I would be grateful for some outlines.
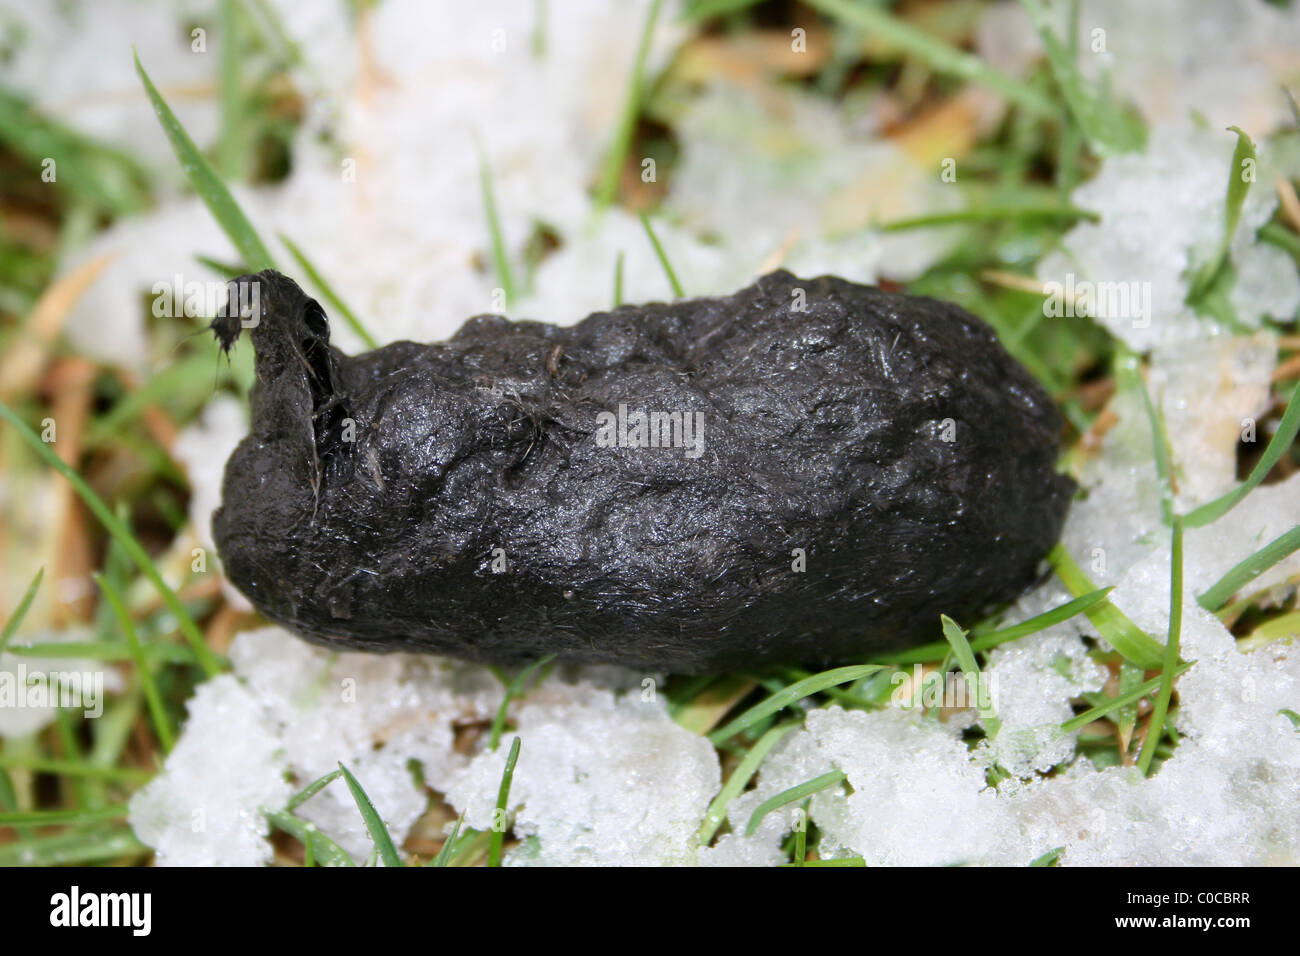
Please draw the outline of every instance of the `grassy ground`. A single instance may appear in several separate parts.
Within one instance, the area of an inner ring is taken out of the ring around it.
[[[154,190],[140,163],[36,113],[0,89],[0,306],[3,355],[0,461],[10,485],[64,481],[74,491],[60,499],[58,569],[5,566],[4,575],[31,582],[25,601],[8,610],[0,648],[24,656],[71,655],[114,663],[128,683],[96,721],[69,707],[39,734],[5,741],[0,752],[0,864],[144,863],[150,854],[125,823],[127,799],[157,771],[177,737],[193,687],[228,666],[223,656],[232,635],[257,620],[226,605],[212,575],[189,572],[168,548],[184,528],[189,488],[170,452],[171,439],[219,389],[242,393],[249,367],[213,382],[214,345],[191,325],[150,327],[156,349],[174,360],[147,382],[76,355],[57,334],[62,320],[95,266],[60,275],[59,257],[107,224],[150,207]],[[968,83],[991,87],[1012,104],[1006,119],[962,161],[969,210],[940,220],[962,226],[962,238],[951,254],[906,289],[955,301],[985,318],[1063,405],[1069,424],[1065,465],[1075,467],[1108,424],[1101,410],[1116,387],[1142,388],[1142,364],[1097,326],[1046,322],[1033,265],[1086,211],[1070,206],[1070,192],[1109,153],[1139,145],[1144,132],[1133,114],[1084,83],[1060,47],[1025,81],[999,75],[967,52],[975,9],[970,4],[906,5],[901,13],[839,0],[808,0],[827,30],[851,38],[866,30],[877,43],[839,43],[813,73],[794,80],[828,97],[847,98],[887,89],[902,106],[899,130],[923,130]],[[1082,613],[1115,651],[1095,655],[1114,675],[1104,692],[1079,701],[1067,729],[1083,729],[1079,748],[1100,766],[1131,762],[1150,773],[1177,743],[1167,724],[1181,671],[1177,605],[1167,634],[1146,634],[1115,607],[1059,546],[1050,563],[1075,598],[1040,618],[1003,628],[999,619],[936,623],[934,642],[910,652],[817,674],[795,670],[671,680],[667,691],[674,720],[712,740],[723,760],[724,785],[699,834],[705,844],[722,829],[726,803],[743,791],[767,753],[798,723],[797,702],[883,707],[898,668],[975,670],[987,650]],[[220,136],[200,150],[173,117],[141,67],[140,76],[190,183],[231,239],[243,261],[208,264],[230,274],[276,266],[305,277],[324,293],[330,312],[373,342],[364,325],[294,245],[273,256],[270,237],[257,236],[224,185],[229,180],[272,182],[286,171],[288,143],[303,107],[284,72],[298,53],[260,3],[231,0],[223,13],[238,43],[271,53],[282,69],[246,76],[238,45],[220,61]],[[284,808],[267,809],[281,863],[354,863],[328,835],[309,830],[293,810],[323,786],[348,786],[384,863],[499,864],[506,832],[441,831],[447,809],[433,793],[428,817],[403,847],[395,847],[357,780],[343,768],[309,785]],[[637,178],[635,157],[651,155],[671,165],[675,144],[664,106],[675,94],[673,69],[649,76],[642,54],[628,79],[626,103],[593,189],[599,203],[652,212],[659,195]],[[1300,408],[1291,391],[1300,371],[1300,338],[1284,327],[1274,414],[1281,424],[1267,449],[1241,458],[1242,491],[1183,515],[1164,502],[1175,589],[1180,594],[1182,530],[1208,523],[1257,484],[1290,474],[1298,464],[1293,444]],[[1300,528],[1252,556],[1200,598],[1245,641],[1296,624],[1293,606],[1232,601],[1241,584],[1300,545]],[[790,23],[791,5],[701,0],[692,15],[700,34],[725,43]],[[485,167],[481,184],[494,268],[509,296],[535,262],[508,249],[497,227],[491,177]],[[92,573],[98,590],[23,622],[52,577]],[[760,807],[756,817],[840,782],[833,773],[788,791]],[[816,832],[792,834],[786,849],[795,865],[816,862]],[[40,629],[82,624],[90,637],[75,645],[47,643]],[[1265,228],[1274,243],[1300,255],[1300,238],[1283,217]],[[1169,488],[1168,452],[1157,413],[1152,463]],[[512,739],[505,707],[480,733],[494,746]],[[57,155],[64,170],[55,189],[39,186],[41,157]],[[525,693],[537,673],[501,674],[513,697]],[[671,282],[673,254],[642,221]],[[1212,295],[1218,268],[1212,263],[1194,285],[1198,295]],[[886,223],[898,231],[933,227],[934,219]],[[47,416],[59,422],[56,444],[40,438]],[[1228,210],[1240,201],[1224,172]],[[996,731],[995,713],[971,737]],[[506,806],[511,759],[497,805]],[[620,301],[618,273],[606,279]]]

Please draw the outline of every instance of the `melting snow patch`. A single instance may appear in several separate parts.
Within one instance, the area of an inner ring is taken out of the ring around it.
[[[523,741],[509,794],[515,833],[527,839],[507,860],[515,864],[670,865],[696,862],[696,837],[704,811],[720,785],[718,759],[711,743],[673,723],[661,703],[636,692],[620,694],[581,683],[532,694],[517,711],[515,732]],[[489,830],[510,736],[497,750],[477,755],[451,785],[447,800],[465,811],[467,825]]]

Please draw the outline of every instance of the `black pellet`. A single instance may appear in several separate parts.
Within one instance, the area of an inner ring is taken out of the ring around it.
[[[830,664],[937,638],[941,612],[965,621],[1023,591],[1058,535],[1074,484],[1054,469],[1063,420],[1046,393],[978,318],[951,304],[826,277],[806,280],[778,271],[731,296],[621,307],[567,327],[483,315],[471,319],[445,344],[398,342],[351,358],[330,345],[326,313],[291,280],[271,270],[236,281],[257,284],[261,318],[250,331],[257,358],[251,432],[228,461],[214,532],[227,575],[266,617],[316,644],[371,651],[422,651],[493,663],[523,662],[553,651],[563,659],[687,673],[757,668],[774,663]],[[227,347],[240,330],[227,321],[214,329]]]

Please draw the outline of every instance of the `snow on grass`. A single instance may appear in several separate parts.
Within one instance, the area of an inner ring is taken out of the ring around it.
[[[1101,221],[1079,223],[1063,238],[1062,249],[1041,259],[1037,271],[1039,279],[1078,289],[1089,283],[1096,294],[1091,314],[1114,335],[1138,351],[1212,334],[1219,324],[1187,303],[1190,273],[1209,258],[1225,229],[1224,197],[1231,170],[1236,137],[1230,132],[1177,124],[1153,128],[1146,151],[1108,157],[1096,176],[1073,191],[1072,204],[1097,212]],[[1293,262],[1282,250],[1254,241],[1255,232],[1272,216],[1278,200],[1272,187],[1277,169],[1264,148],[1229,253],[1239,276],[1229,297],[1241,325],[1257,329],[1264,317],[1288,319],[1300,305],[1300,281]],[[1130,290],[1128,300],[1108,297],[1106,287]]]
[[[291,792],[271,717],[260,700],[233,675],[221,675],[200,686],[188,705],[189,718],[184,733],[166,760],[164,771],[131,799],[129,821],[140,839],[155,849],[155,862],[160,865],[197,866],[249,866],[269,863],[273,854],[266,838],[269,828],[260,807],[281,807]]]
[[[1269,863],[1300,860],[1300,820],[1284,813],[1300,786],[1300,735],[1279,711],[1300,709],[1300,656],[1285,638],[1247,653],[1194,596],[1262,544],[1300,523],[1300,478],[1254,491],[1227,519],[1187,532],[1182,653],[1197,664],[1178,680],[1177,746],[1150,779],[1130,767],[1097,768],[1060,727],[1077,695],[1100,687],[1104,675],[1084,652],[1097,631],[1081,616],[990,653],[1001,731],[972,747],[970,713],[941,721],[917,711],[813,709],[761,765],[754,786],[727,807],[730,830],[702,849],[696,834],[723,777],[714,747],[671,721],[661,696],[642,694],[641,675],[592,668],[551,676],[510,707],[521,748],[507,807],[521,843],[506,862],[774,864],[801,817],[802,800],[767,812],[748,837],[749,819],[764,801],[832,771],[845,775],[807,800],[823,855],[858,856],[873,864],[1026,863],[1060,846],[1062,864]],[[275,2],[305,55],[302,81],[315,92],[284,183],[233,192],[264,237],[290,236],[380,340],[444,338],[469,315],[500,309],[478,176],[480,154],[489,166],[505,246],[515,261],[540,221],[560,239],[509,312],[566,323],[611,303],[616,256],[624,254],[624,300],[668,298],[665,279],[636,217],[614,208],[597,215],[588,189],[616,119],[645,4],[566,3],[564,26],[546,30],[548,56],[532,55],[535,4],[483,11],[387,0],[367,18],[364,52],[346,21],[321,5]],[[1294,263],[1254,235],[1276,206],[1271,175],[1296,161],[1261,135],[1283,120],[1274,87],[1281,65],[1255,54],[1286,46],[1296,16],[1242,1],[1216,7],[1212,44],[1167,3],[1147,5],[1143,30],[1117,19],[1128,5],[1084,3],[1082,39],[1096,18],[1108,24],[1109,54],[1084,68],[1105,69],[1155,124],[1146,152],[1109,157],[1071,199],[1101,218],[1075,226],[1039,267],[1038,278],[1150,283],[1150,323],[1119,313],[1097,319],[1132,348],[1152,352],[1148,387],[1168,427],[1182,512],[1232,487],[1243,424],[1264,413],[1277,347],[1270,333],[1236,334],[1186,302],[1190,275],[1220,240],[1235,121],[1260,136],[1260,169],[1229,251],[1237,279],[1229,300],[1247,331],[1300,307]],[[130,823],[163,864],[253,864],[272,858],[263,809],[281,809],[292,791],[346,763],[399,845],[436,791],[478,828],[490,828],[506,745],[461,752],[457,731],[493,719],[502,685],[488,669],[429,657],[332,654],[268,627],[239,635],[231,651],[234,672],[201,685],[164,771],[132,800]],[[793,268],[865,279],[918,276],[949,248],[943,229],[879,236],[872,223],[956,208],[957,195],[891,145],[858,133],[837,110],[789,90],[761,103],[747,92],[709,90],[688,107],[677,130],[683,155],[655,225],[689,294],[733,292],[783,245]],[[1140,627],[1164,638],[1171,578],[1148,420],[1139,396],[1121,389],[1109,406],[1117,421],[1084,459],[1062,544]],[[87,354],[145,372],[150,370],[140,296],[175,274],[207,279],[194,254],[229,260],[234,252],[196,199],[164,199],[153,213],[119,222],[81,254],[120,253],[74,315],[67,334]],[[192,520],[200,540],[218,492],[220,458],[241,429],[233,408],[216,404],[176,445],[193,482]],[[193,64],[138,34],[142,19],[180,33],[168,16],[114,18],[110,2],[89,13],[96,63],[118,48],[125,77],[132,41],[165,93]],[[335,782],[294,811],[362,860],[372,840],[347,789]],[[132,104],[85,123],[119,123],[150,157],[167,149],[153,122],[136,132],[131,115],[144,102],[131,76]],[[1065,592],[1051,581],[1008,612],[1009,624],[1061,603]],[[60,102],[56,85],[39,102],[55,115],[81,125],[83,105]],[[73,28],[55,24],[32,49],[56,57]],[[1300,572],[1295,554],[1248,586],[1257,590]],[[650,60],[662,65],[674,33],[657,32]],[[193,134],[210,141],[202,116],[182,113]],[[1036,49],[1005,34],[1008,59]],[[360,343],[339,323],[335,339],[347,350]],[[1170,42],[1152,63],[1152,29]],[[1211,118],[1209,129],[1187,121],[1192,106]],[[69,89],[83,93],[88,80],[70,73]]]
[[[559,693],[540,691],[518,707],[514,731],[523,741],[509,794],[514,833],[526,841],[506,862],[537,865],[673,865],[694,863],[697,851],[695,839],[703,813],[721,783],[718,758],[709,741],[674,724],[659,699],[636,690],[621,694],[580,681]],[[466,812],[466,824],[483,830],[492,828],[496,789],[508,747],[502,745],[497,751],[478,753],[446,792],[449,802]]]

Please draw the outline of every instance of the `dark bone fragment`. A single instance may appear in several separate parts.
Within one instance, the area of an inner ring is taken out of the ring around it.
[[[352,358],[331,347],[325,312],[290,279],[270,271],[247,277],[260,291],[251,433],[230,458],[213,530],[227,575],[266,617],[316,644],[372,651],[423,651],[488,662],[522,662],[552,651],[564,659],[687,673],[757,668],[771,663],[829,664],[936,638],[940,612],[967,620],[1029,586],[1058,534],[1074,484],[1054,470],[1062,421],[1046,392],[999,346],[990,327],[956,306],[825,277],[807,280],[777,271],[732,296],[617,308],[568,328],[491,316],[473,317],[445,344],[399,342]],[[683,413],[680,423],[703,421],[703,432],[663,431],[670,447],[638,447],[637,412]],[[227,319],[217,327],[224,341],[238,334]],[[616,444],[625,426],[634,446]]]

